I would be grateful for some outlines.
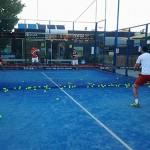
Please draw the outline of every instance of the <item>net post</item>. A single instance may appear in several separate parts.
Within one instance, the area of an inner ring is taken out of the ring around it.
[[[148,24],[144,25],[146,26],[145,29],[145,43],[147,44],[148,31]]]
[[[129,46],[127,44],[126,51],[126,61],[125,72],[125,76],[128,76],[128,72],[129,62]],[[128,42],[130,39],[130,29],[129,27],[128,34]]]
[[[98,23],[96,21],[95,23],[95,35],[94,39],[95,37],[94,48],[94,63],[96,63],[96,54],[97,42],[97,27]]]

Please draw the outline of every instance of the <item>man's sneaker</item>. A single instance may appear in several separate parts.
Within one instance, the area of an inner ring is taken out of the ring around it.
[[[130,106],[138,108],[140,107],[140,104],[138,103],[134,103],[136,102],[130,104],[132,105]]]

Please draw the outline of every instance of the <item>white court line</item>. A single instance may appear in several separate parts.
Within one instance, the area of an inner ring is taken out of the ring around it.
[[[126,143],[118,136],[109,128],[103,123],[93,115],[84,107],[79,103],[70,95],[64,90],[61,88],[60,88],[58,84],[51,79],[53,78],[51,78],[46,74],[43,72],[41,72],[45,77],[57,87],[65,94],[71,99],[69,100],[71,100],[77,105],[86,113],[93,119],[95,120],[100,127],[102,127],[111,135],[119,142],[128,150],[134,150]]]

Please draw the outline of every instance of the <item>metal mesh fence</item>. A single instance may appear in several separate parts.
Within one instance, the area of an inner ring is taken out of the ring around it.
[[[72,50],[75,49],[77,50],[79,58],[79,64],[99,64],[103,66],[109,66],[111,71],[115,68],[117,72],[120,72],[125,75],[132,75],[131,69],[132,69],[137,58],[140,50],[142,46],[146,45],[149,47],[150,43],[149,32],[149,24],[140,25],[119,30],[116,38],[116,31],[105,31],[103,25],[104,27],[104,21],[100,22],[83,22],[61,21],[39,20],[19,20],[13,31],[0,31],[0,51],[4,64],[8,65],[15,64],[21,64],[25,65],[32,64],[32,59],[31,50],[33,46],[40,50],[37,54],[39,56],[40,64],[47,65],[56,64],[66,64],[71,65],[72,57]],[[117,46],[115,41],[117,37]]]

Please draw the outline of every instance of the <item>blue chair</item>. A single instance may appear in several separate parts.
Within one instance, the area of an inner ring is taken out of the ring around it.
[[[65,26],[63,25],[56,25],[57,29],[61,30],[65,30]]]
[[[37,25],[35,24],[28,24],[28,29],[37,29]]]
[[[26,29],[27,28],[27,24],[21,23],[18,24],[18,29]]]
[[[45,30],[46,29],[46,25],[42,24],[38,24],[38,29],[40,29]]]
[[[47,25],[47,28],[50,29],[56,29],[55,25]]]

